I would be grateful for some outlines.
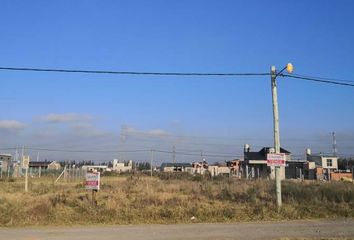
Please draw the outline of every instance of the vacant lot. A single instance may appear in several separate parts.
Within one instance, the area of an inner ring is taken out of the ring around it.
[[[81,181],[54,183],[55,176],[30,179],[29,192],[25,194],[23,180],[0,181],[0,226],[66,225],[109,224],[173,223],[206,222],[234,222],[245,221],[274,220],[354,217],[354,184],[341,182],[324,183],[318,182],[283,181],[283,208],[278,212],[275,205],[274,181],[242,181],[235,179],[219,179],[209,180],[198,177],[190,178],[183,176],[174,177],[168,176],[152,177],[135,175],[131,176],[102,176],[102,190],[97,193],[96,204],[91,202],[91,192],[85,190]]]

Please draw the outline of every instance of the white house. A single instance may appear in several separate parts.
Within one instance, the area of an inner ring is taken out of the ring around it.
[[[83,168],[82,169],[87,171],[100,172],[104,172],[108,170],[107,166],[103,165],[85,165],[81,167]]]
[[[228,175],[229,177],[230,173],[230,168],[225,166],[208,166],[208,173],[209,171],[212,177],[220,175]]]
[[[118,159],[114,159],[113,162],[113,171],[120,172],[118,173],[127,172],[131,172],[133,167],[133,161],[131,160],[129,160],[127,165],[126,166],[124,162],[119,162],[119,160]]]
[[[307,161],[312,162],[318,167],[322,167],[324,169],[328,169],[332,171],[338,169],[338,157],[334,156],[319,154],[314,155],[312,154],[310,149],[307,149],[306,152]]]

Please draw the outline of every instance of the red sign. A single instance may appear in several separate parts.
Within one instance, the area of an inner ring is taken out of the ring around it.
[[[283,153],[277,153],[272,154],[267,154],[267,166],[272,166],[276,167],[277,166],[285,166],[286,158],[285,154]]]
[[[90,190],[97,190],[97,192],[100,188],[100,173],[98,172],[87,172],[86,174],[85,189]]]

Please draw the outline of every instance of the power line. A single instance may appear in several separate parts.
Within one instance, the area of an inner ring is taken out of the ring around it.
[[[347,83],[350,81],[345,82],[332,80],[325,80],[324,78],[308,77],[296,75],[282,74],[281,76],[297,79],[305,80],[310,81],[318,82],[322,83],[338,85],[354,87],[354,82],[352,83]]]
[[[22,71],[43,72],[47,72],[70,73],[74,73],[97,74],[105,74],[128,75],[150,75],[173,76],[264,76],[271,75],[268,73],[209,73],[187,72],[148,72],[126,71],[117,71],[95,70],[90,70],[68,69],[58,69],[40,68],[36,68],[14,67],[0,67],[0,70],[17,71]]]
[[[146,152],[151,150],[144,150],[146,149],[140,150],[126,150],[122,151],[118,150],[94,150],[72,149],[67,149],[43,148],[31,147],[27,147],[24,149],[29,150],[43,151],[52,152],[62,152],[81,153],[114,153],[125,152],[129,153],[138,152]],[[19,148],[11,147],[13,148],[0,148],[0,150],[15,150]]]
[[[128,153],[147,152],[151,152],[151,149],[130,150],[120,150],[122,151],[116,150],[88,150],[76,149],[78,150],[70,149],[64,149],[46,148],[30,147],[26,147],[26,150],[42,151],[49,152],[60,152],[81,153],[114,153],[123,152]],[[184,151],[186,152],[176,151],[175,154],[178,155],[199,156],[201,156],[200,155],[196,153],[188,152],[188,150]],[[205,156],[212,157],[234,157],[238,155],[235,155],[215,154],[205,154]],[[171,154],[175,153],[172,151],[168,151],[164,150],[154,149],[153,151],[161,153],[166,153]],[[0,150],[15,150],[18,148],[14,147],[11,147],[7,148],[0,148]]]
[[[68,73],[100,74],[104,74],[127,75],[140,75],[175,76],[270,76],[270,73],[256,73],[252,72],[244,73],[211,73],[189,72],[150,72],[128,71],[118,71],[96,70],[70,69],[48,68],[38,68],[16,67],[0,67],[0,70],[15,71],[47,72]],[[354,81],[330,78],[312,76],[296,74],[281,74],[280,76],[316,82],[330,84],[354,87]]]
[[[224,155],[208,154],[203,154],[203,156],[210,157],[233,157],[231,158],[236,157],[240,157],[240,155]],[[176,155],[181,155],[196,156],[200,156],[200,154],[197,154],[185,152],[175,152]],[[154,150],[155,152],[164,153],[173,154],[173,152],[172,151],[158,150]]]
[[[176,138],[187,139],[187,140],[196,138],[197,139],[201,139],[205,140],[209,139],[230,140],[241,141],[245,142],[250,141],[273,141],[273,139],[271,138],[263,138],[257,137],[259,138],[253,137],[255,138],[247,137],[237,137],[215,136],[208,136],[186,135],[181,135],[170,133],[165,133],[159,134],[159,135],[147,132],[141,131],[133,131],[129,132],[125,133],[127,137],[131,137],[136,141],[155,141],[162,140],[169,137],[172,138]],[[289,141],[300,141],[298,142],[308,141],[315,142],[328,141],[328,139],[310,139],[305,137],[301,138],[295,137],[291,137],[286,138],[286,137],[282,140]],[[354,141],[354,137],[353,139],[342,139],[339,141]],[[235,144],[226,144],[224,145],[231,146],[235,146]],[[145,139],[141,139],[141,138],[145,138]],[[194,140],[189,140],[192,141]],[[202,144],[204,143],[199,143]]]
[[[313,78],[322,80],[326,80],[340,82],[354,83],[354,81],[352,80],[348,80],[335,78],[321,77],[308,75],[304,75],[292,73],[291,75],[294,76],[309,78]]]

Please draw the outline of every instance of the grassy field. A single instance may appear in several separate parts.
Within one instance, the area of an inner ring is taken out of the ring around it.
[[[9,181],[0,181],[0,226],[68,225],[103,224],[176,223],[201,222],[223,222],[273,220],[354,217],[354,184],[342,182],[307,182],[283,181],[283,207],[279,212],[275,206],[274,181],[247,181],[224,178],[208,180],[199,177],[189,178],[182,176],[176,178],[168,176],[152,177],[136,175],[132,176],[102,176],[101,190],[96,195],[97,204],[92,204],[91,197],[91,192],[85,190],[82,182],[59,183],[54,184],[55,176],[30,179],[29,192],[25,194],[23,178]]]

